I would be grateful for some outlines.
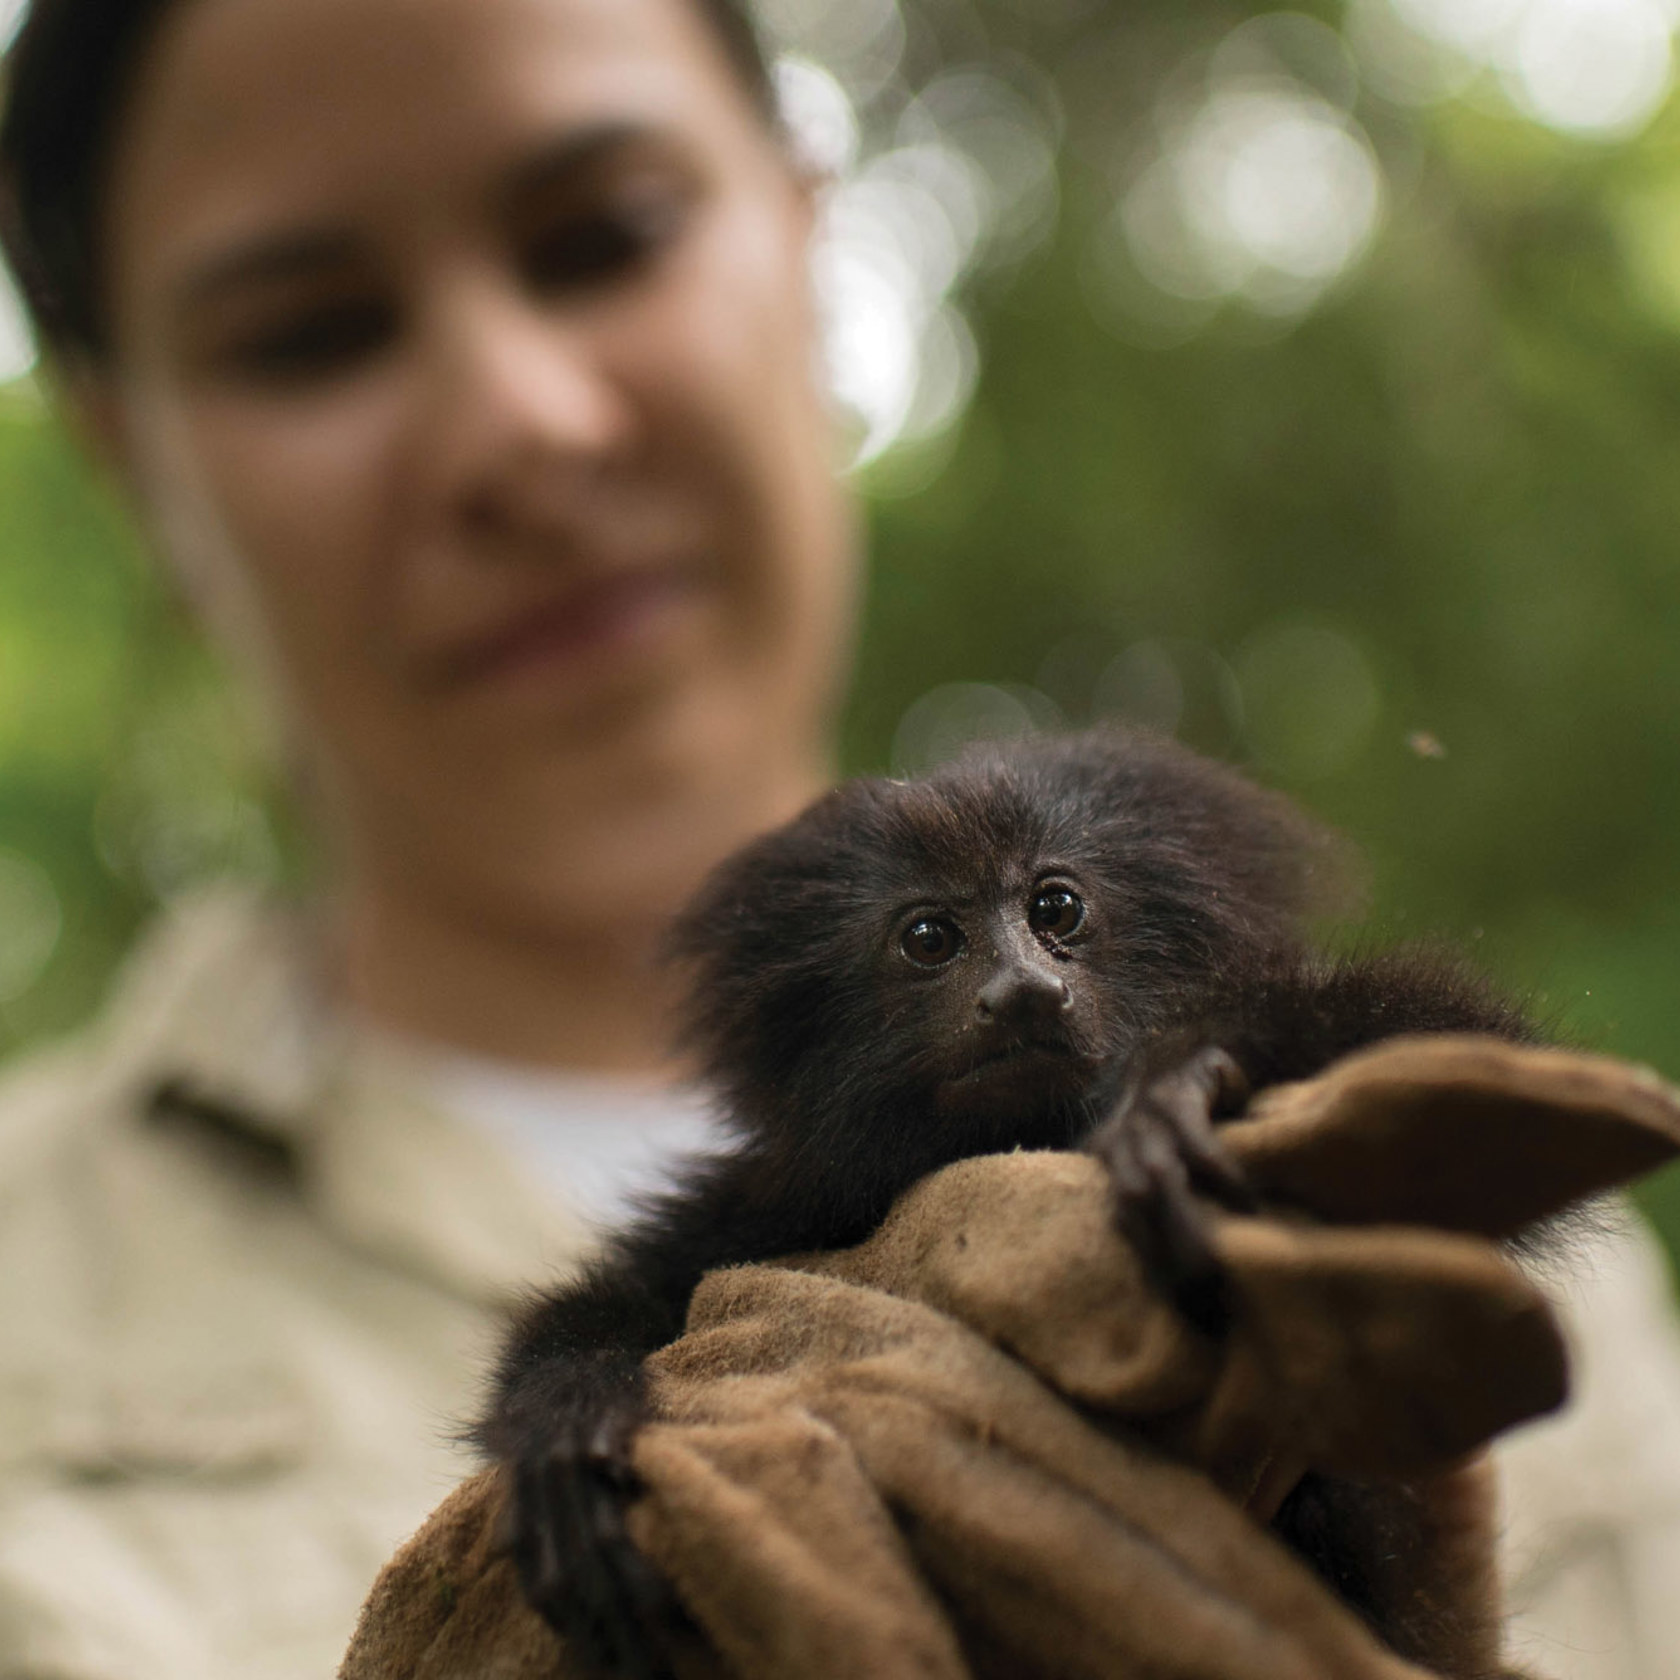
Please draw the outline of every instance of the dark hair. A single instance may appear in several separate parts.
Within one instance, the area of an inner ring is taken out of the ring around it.
[[[0,121],[0,240],[43,341],[53,350],[101,358],[109,349],[106,303],[100,292],[99,208],[114,135],[141,56],[166,12],[182,0],[34,0],[5,62],[6,98]],[[775,103],[768,63],[743,0],[692,0],[719,38],[756,108],[772,121]]]

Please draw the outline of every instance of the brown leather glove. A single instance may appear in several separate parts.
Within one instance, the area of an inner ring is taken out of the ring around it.
[[[1490,1487],[1474,1451],[1498,1431],[1559,1403],[1566,1385],[1563,1349],[1546,1304],[1482,1232],[1499,1236],[1669,1156],[1680,1141],[1680,1110],[1653,1079],[1613,1063],[1481,1041],[1417,1041],[1380,1047],[1304,1085],[1276,1091],[1222,1135],[1279,1213],[1217,1225],[1235,1308],[1230,1334],[1216,1345],[1187,1327],[1145,1287],[1135,1257],[1114,1233],[1104,1174],[1085,1156],[1026,1154],[962,1162],[910,1191],[875,1237],[851,1252],[713,1274],[695,1297],[687,1335],[649,1363],[662,1420],[638,1437],[635,1459],[647,1492],[632,1513],[636,1542],[671,1578],[697,1626],[684,1675],[782,1680],[1149,1675],[1164,1680],[1376,1680],[1499,1673]],[[343,1671],[344,1680],[565,1674],[563,1652],[524,1604],[496,1542],[500,1486],[487,1474],[455,1494],[381,1577]],[[1304,1469],[1406,1483],[1422,1542],[1388,1583],[1441,1631],[1422,1669],[1394,1657],[1261,1525]]]

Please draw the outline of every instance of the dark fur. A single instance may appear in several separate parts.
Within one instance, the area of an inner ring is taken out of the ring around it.
[[[664,1672],[648,1623],[676,1614],[621,1537],[628,1443],[642,1414],[640,1360],[681,1333],[691,1291],[708,1269],[860,1241],[916,1179],[959,1158],[1014,1148],[1105,1150],[1137,1120],[1154,1081],[1209,1045],[1230,1052],[1253,1088],[1312,1074],[1352,1049],[1396,1034],[1453,1029],[1529,1037],[1521,1014],[1451,961],[1412,953],[1332,960],[1312,955],[1303,926],[1338,877],[1334,849],[1292,806],[1227,770],[1154,738],[1104,732],[989,751],[918,782],[853,781],[721,866],[679,925],[675,949],[692,972],[690,1039],[743,1142],[651,1212],[581,1281],[533,1303],[507,1347],[480,1442],[516,1474],[516,1551],[533,1601],[605,1670]],[[1353,1565],[1371,1531],[1360,1503],[1304,1493],[1293,1539],[1403,1649],[1409,1633]],[[1046,876],[1075,888],[1087,906],[1087,924],[1069,940],[1022,933],[1027,905]],[[948,911],[969,935],[962,955],[934,972],[916,967],[901,947],[907,919]]]

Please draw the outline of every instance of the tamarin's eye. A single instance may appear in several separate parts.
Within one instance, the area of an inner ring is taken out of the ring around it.
[[[1057,886],[1041,889],[1029,908],[1029,926],[1036,935],[1065,940],[1078,932],[1084,922],[1086,913],[1083,900],[1068,887]]]
[[[942,966],[955,958],[963,948],[964,936],[955,923],[943,918],[924,918],[911,925],[902,936],[901,948],[905,956],[918,965],[930,968]]]

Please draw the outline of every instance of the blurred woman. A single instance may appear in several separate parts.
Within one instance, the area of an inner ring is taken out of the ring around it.
[[[780,142],[764,68],[734,7],[705,0],[61,0],[36,7],[16,48],[4,146],[12,245],[71,404],[206,620],[273,702],[323,855],[321,893],[307,919],[223,894],[170,919],[137,955],[96,1035],[20,1076],[3,1104],[5,1329],[6,1491],[0,1498],[0,1644],[44,1672],[325,1673],[378,1563],[465,1467],[447,1437],[470,1410],[490,1312],[522,1282],[576,1262],[590,1235],[707,1127],[698,1107],[673,1096],[654,946],[663,920],[721,854],[804,803],[831,776],[830,717],[848,651],[856,566],[815,367],[806,262],[812,195]]]
[[[13,54],[1,153],[6,237],[72,414],[123,485],[185,593],[277,717],[320,855],[319,889],[306,911],[221,892],[169,916],[136,955],[92,1032],[14,1075],[0,1103],[0,1656],[19,1675],[276,1676],[329,1671],[376,1566],[466,1467],[451,1443],[501,1308],[520,1284],[565,1268],[710,1125],[667,1063],[657,931],[705,870],[738,842],[796,809],[831,776],[831,716],[848,657],[856,581],[852,521],[834,477],[805,264],[813,195],[781,141],[765,66],[735,0],[37,0]],[[1648,1362],[1667,1332],[1641,1297],[1628,1355]]]

